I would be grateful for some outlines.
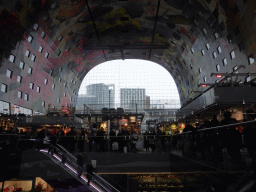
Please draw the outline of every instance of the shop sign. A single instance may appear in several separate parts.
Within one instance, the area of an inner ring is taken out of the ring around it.
[[[97,117],[97,122],[102,122],[102,117]]]
[[[136,117],[135,116],[131,116],[130,118],[130,122],[136,122]]]

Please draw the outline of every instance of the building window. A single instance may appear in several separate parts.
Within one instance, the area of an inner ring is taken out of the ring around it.
[[[75,86],[76,82],[76,81],[73,82]]]
[[[251,78],[251,76],[247,76],[249,77],[246,77],[246,81],[247,83],[250,82]]]
[[[58,56],[60,56],[61,52],[62,51],[58,50],[57,55]]]
[[[46,59],[47,57],[48,59],[49,54],[47,51],[45,54]]]
[[[48,79],[45,79],[44,84],[47,85],[48,81]]]
[[[217,50],[219,54],[223,51],[222,50],[220,46],[216,48],[218,49]]]
[[[216,31],[214,34],[215,39],[218,39],[219,37],[219,35]]]
[[[60,103],[60,98],[57,98],[57,102]]]
[[[253,54],[252,54],[248,56],[248,60],[250,66],[252,64],[256,61],[255,60],[253,56]]]
[[[244,49],[245,51],[245,46],[244,42],[241,42],[239,45],[239,49],[241,53]]]
[[[33,89],[34,87],[34,83],[30,82],[30,89]]]
[[[43,100],[42,105],[42,107],[45,107],[45,102]]]
[[[216,70],[219,71],[220,71],[220,65],[218,63],[216,66]]]
[[[28,42],[32,43],[33,39],[33,38],[30,34],[27,39],[28,41]]]
[[[25,56],[29,57],[30,53],[31,52],[27,49],[25,53]]]
[[[24,69],[25,65],[25,63],[21,61],[20,62],[19,67],[22,69]]]
[[[22,78],[19,74],[17,77],[17,82],[20,83],[22,82]]]
[[[191,49],[192,55],[194,53],[194,49],[192,47]]]
[[[34,55],[32,55],[31,59],[34,63],[35,61],[36,56]]]
[[[20,91],[18,91],[18,98],[22,98],[22,92]]]
[[[225,58],[221,61],[223,62],[223,66],[226,66],[227,64],[227,59]]]
[[[61,78],[59,76],[58,82],[61,82]]]
[[[1,91],[5,93],[7,93],[7,85],[6,84],[2,84],[1,87]]]
[[[50,27],[51,31],[55,26],[56,25],[52,22],[51,21]]]
[[[238,73],[238,66],[234,66],[236,67],[233,67],[233,72]]]
[[[71,36],[73,33],[73,31],[70,31],[68,34],[68,36]]]
[[[55,84],[53,84],[52,87],[52,89],[55,89]]]
[[[24,100],[28,101],[29,99],[29,95],[25,93],[24,98]]]
[[[63,38],[63,36],[61,34],[58,39],[60,42]]]
[[[215,52],[212,53],[214,60],[217,56],[217,53]]]
[[[202,56],[206,55],[205,54],[205,51],[203,50],[201,50]]]
[[[40,89],[41,89],[38,85],[37,90],[37,92],[40,93]]]
[[[230,44],[233,40],[233,38],[231,34],[227,36],[228,41]]]
[[[39,52],[42,53],[43,49],[43,47],[41,45],[39,48]]]
[[[64,87],[68,86],[67,85],[67,83],[64,83]]]
[[[59,69],[60,73],[62,71],[62,67],[60,67]]]
[[[53,72],[54,71],[50,70],[49,75],[52,76]]]
[[[14,55],[10,55],[9,60],[10,62],[14,63],[15,59],[15,56]]]
[[[36,32],[38,29],[39,25],[38,24],[34,24],[33,28]]]
[[[203,80],[205,83],[206,81],[206,77],[204,75]]]
[[[206,43],[205,45],[208,51],[210,48],[210,47],[209,43]]]
[[[207,32],[206,28],[203,28],[203,32],[206,36]]]
[[[74,79],[71,79],[71,83],[73,83]]]
[[[202,73],[202,69],[200,67],[199,69],[199,73]]]
[[[49,17],[50,16],[46,15],[44,17],[43,15],[43,20],[46,21],[47,21]]]
[[[7,68],[6,75],[7,77],[12,78],[12,71],[8,69]]]
[[[46,32],[42,31],[41,36],[43,39],[45,37],[45,33]]]
[[[193,65],[190,65],[191,71],[193,69]]]
[[[64,97],[66,97],[66,92],[64,92]]]
[[[28,73],[31,74],[32,74],[32,70],[33,70],[30,66],[28,69]]]
[[[235,51],[233,51],[235,50],[231,51],[230,55],[231,59],[234,59],[235,57]]]

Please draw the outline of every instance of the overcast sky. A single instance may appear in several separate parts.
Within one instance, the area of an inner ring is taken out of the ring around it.
[[[146,95],[150,96],[150,100],[160,100],[175,99],[179,99],[178,91],[175,83],[172,77],[166,69],[159,65],[153,62],[141,60],[117,60],[113,61],[109,61],[101,64],[93,68],[86,76],[83,81],[78,94],[86,94],[86,86],[90,84],[102,83],[107,84],[115,84],[115,97],[116,103],[120,103],[120,88],[146,88]]]

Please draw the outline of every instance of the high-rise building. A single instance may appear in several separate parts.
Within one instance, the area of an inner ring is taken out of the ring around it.
[[[121,88],[120,91],[120,93],[121,107],[127,109],[135,109],[137,106],[137,109],[140,109],[145,108],[146,100],[145,89],[133,88]]]
[[[150,96],[147,96],[146,94],[146,108],[150,108]]]

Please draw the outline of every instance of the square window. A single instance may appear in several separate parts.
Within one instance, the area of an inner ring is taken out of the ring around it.
[[[19,74],[17,77],[17,82],[20,83],[22,82],[22,78]]]
[[[221,61],[223,62],[223,66],[226,66],[227,64],[227,59],[225,58]]]
[[[12,78],[12,71],[8,69],[7,68],[6,75],[7,77]]]
[[[25,63],[21,61],[20,62],[19,67],[22,69],[24,69],[25,65]]]
[[[30,34],[27,39],[28,41],[28,42],[32,43],[33,39],[33,38]]]
[[[1,91],[7,93],[7,85],[3,84],[1,86]]]
[[[36,56],[34,55],[33,56],[32,54],[31,59],[34,63],[35,61]]]
[[[206,55],[205,54],[205,51],[203,50],[201,50],[202,56]]]
[[[215,52],[212,53],[214,60],[217,56],[217,53]]]
[[[31,74],[32,74],[32,70],[33,70],[30,66],[28,69],[28,73]]]
[[[231,59],[234,59],[235,57],[235,51],[233,51],[235,50],[231,51],[230,55]]]
[[[41,89],[38,85],[37,90],[37,92],[40,93],[40,89]]]
[[[220,71],[220,65],[218,63],[216,66],[216,70],[219,71]]]
[[[217,50],[219,54],[223,51],[222,50],[220,46],[216,48],[218,49]]]
[[[192,47],[191,49],[192,55],[194,53],[194,49]]]
[[[203,32],[206,36],[207,32],[206,28],[203,28]]]
[[[22,98],[22,92],[20,91],[18,91],[18,98]]]
[[[25,53],[25,56],[29,57],[30,53],[31,52],[27,49]]]
[[[214,34],[215,39],[218,39],[219,37],[219,35],[216,31]]]
[[[45,102],[43,100],[42,105],[42,107],[45,107]]]
[[[41,45],[39,48],[39,52],[42,53],[43,49],[43,47]]]
[[[63,36],[61,34],[58,39],[60,42],[63,38]]]
[[[45,54],[46,59],[47,57],[48,59],[49,54],[47,51]]]
[[[206,43],[205,45],[208,51],[210,48],[210,47],[209,43]]]
[[[250,66],[252,64],[256,61],[255,60],[253,56],[253,54],[252,54],[248,56],[248,60]]]
[[[204,75],[203,80],[205,83],[206,81],[206,77]]]
[[[30,82],[30,89],[33,89],[34,87],[34,83]]]
[[[9,60],[10,62],[14,63],[15,59],[15,56],[14,55],[10,55]]]
[[[45,36],[45,32],[43,30],[41,33],[41,37],[44,38]]]
[[[24,100],[28,101],[29,99],[29,95],[25,93],[24,98]]]
[[[38,29],[39,25],[38,24],[34,24],[33,28],[36,32]]]
[[[48,79],[45,79],[44,84],[47,85],[48,81]]]
[[[202,69],[200,67],[199,69],[199,73],[202,73]]]

